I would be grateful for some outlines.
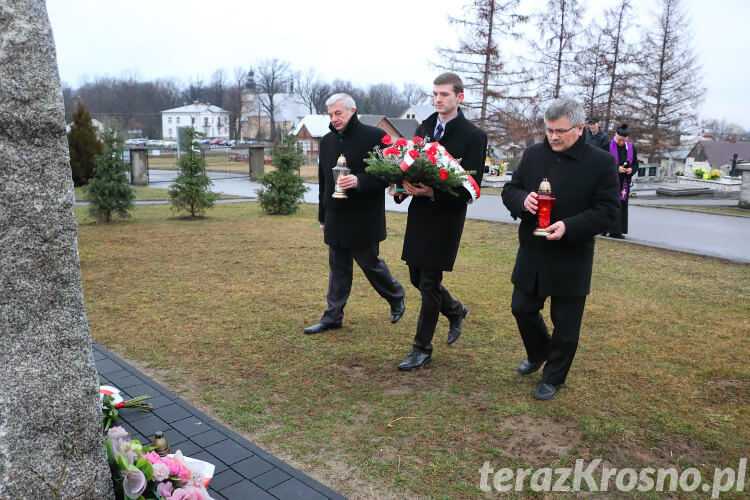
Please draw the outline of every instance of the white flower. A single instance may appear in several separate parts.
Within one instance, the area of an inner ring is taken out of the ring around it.
[[[160,482],[166,480],[169,476],[169,469],[167,465],[163,463],[155,463],[157,464],[152,464],[154,473],[153,480]]]

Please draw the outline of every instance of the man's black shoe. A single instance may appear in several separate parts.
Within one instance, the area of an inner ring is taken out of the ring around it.
[[[517,372],[521,375],[528,375],[535,372],[541,368],[544,362],[532,363],[527,359],[524,359],[517,368]]]
[[[540,381],[532,395],[534,399],[541,400],[552,400],[558,391],[558,387],[553,385],[548,384],[542,381]]]
[[[398,365],[398,370],[408,371],[419,368],[431,360],[431,354],[429,353],[423,352],[417,349],[413,349],[410,355],[403,361]]]
[[[304,329],[304,334],[317,334],[328,330],[337,329],[341,328],[342,324],[328,324],[318,323]]]
[[[450,320],[450,326],[448,334],[447,344],[450,345],[457,341],[462,332],[462,321],[466,316],[468,312],[468,308],[466,306],[462,306],[462,310],[456,319]]]
[[[617,233],[611,233],[608,235],[612,238],[619,239],[625,239],[625,237],[623,234]]]
[[[405,303],[403,299],[396,305],[391,307],[391,317],[390,319],[391,323],[395,323],[399,321],[403,315],[405,310]]]

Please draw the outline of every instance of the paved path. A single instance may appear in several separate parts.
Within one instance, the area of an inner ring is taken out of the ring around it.
[[[750,263],[750,217],[700,213],[647,206],[651,200],[635,200],[629,210],[629,233],[626,240],[615,240],[709,256],[721,258],[743,263]],[[478,219],[511,223],[515,223],[498,195],[484,195],[469,207],[467,217]],[[227,178],[226,174],[211,173],[215,191],[227,194],[253,197],[260,185],[244,177]],[[167,187],[176,172],[150,170],[151,187]],[[682,204],[710,204],[725,205],[737,200],[682,199],[678,201],[658,199],[659,204],[677,203]],[[306,183],[310,189],[305,195],[305,202],[317,204],[318,198],[317,184]],[[386,197],[386,210],[405,212],[408,208],[408,201],[398,206],[390,197]]]
[[[204,414],[97,343],[93,343],[94,358],[101,382],[121,389],[122,396],[127,399],[144,395],[152,396],[148,401],[155,407],[150,413],[121,408],[116,424],[122,426],[136,439],[143,443],[150,443],[156,431],[162,431],[172,451],[181,450],[184,455],[209,462],[215,465],[215,472],[207,490],[214,500],[245,500],[250,499],[267,500],[308,499],[312,500],[345,499],[344,497],[290,466]]]

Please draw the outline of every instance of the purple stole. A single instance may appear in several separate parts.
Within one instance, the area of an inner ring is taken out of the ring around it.
[[[627,140],[625,145],[626,149],[628,166],[632,169],[633,157],[633,149],[632,144]],[[623,180],[620,195],[620,200],[625,201],[628,199],[629,185],[627,178]],[[610,143],[609,151],[615,158],[619,167],[618,147],[614,138]]]

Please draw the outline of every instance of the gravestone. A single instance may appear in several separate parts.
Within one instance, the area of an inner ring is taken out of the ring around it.
[[[83,299],[77,243],[77,227],[73,214],[74,197],[55,49],[44,0],[3,0],[0,4],[0,498],[113,498],[112,484],[106,460],[98,393],[98,377],[95,369]]]

